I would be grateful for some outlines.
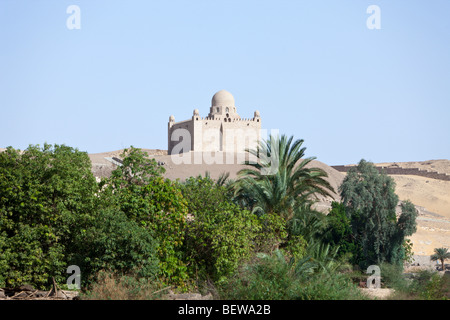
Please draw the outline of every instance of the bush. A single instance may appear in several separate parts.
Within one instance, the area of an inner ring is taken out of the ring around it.
[[[180,284],[187,279],[186,267],[182,260],[182,249],[186,224],[187,208],[186,203],[176,183],[162,177],[164,169],[158,166],[155,160],[147,158],[147,154],[139,149],[131,147],[131,149],[125,149],[123,156],[123,165],[112,172],[112,177],[101,182],[106,187],[101,195],[103,204],[116,210],[124,212],[127,217],[150,232],[159,243],[158,250],[159,265],[161,276],[166,278],[170,282]]]
[[[290,265],[284,261],[284,256],[275,255],[271,256],[267,255],[258,255],[261,257],[255,259],[249,263],[241,266],[236,274],[232,277],[218,289],[221,299],[234,300],[284,300],[296,298],[296,288],[301,286],[300,281],[296,278]]]
[[[97,191],[97,184],[91,172],[91,164],[87,153],[62,145],[52,146],[46,143],[42,149],[38,146],[32,146],[21,152],[10,147],[0,155],[0,286],[18,286],[22,284],[29,284],[42,289],[51,284],[52,276],[59,283],[65,282],[68,263],[67,256],[73,237],[77,232],[79,223],[95,210],[96,204],[95,192]]]
[[[417,273],[411,274],[407,276],[400,274],[394,281],[390,280],[398,271],[396,266],[390,266],[386,269],[386,265],[383,265],[382,274],[388,270],[386,282],[391,287],[395,289],[395,294],[390,298],[397,300],[446,300],[450,299],[450,278],[449,274],[441,275],[435,271],[423,270]]]
[[[326,217],[327,225],[327,229],[324,233],[325,241],[340,247],[338,254],[339,257],[350,256],[350,262],[353,264],[358,264],[363,261],[361,250],[361,244],[355,241],[352,229],[352,225],[350,217],[347,215],[345,207],[342,203],[333,201],[332,206],[329,213]]]
[[[294,264],[287,262],[285,257],[277,250],[273,255],[265,255],[256,259],[250,263],[242,266],[237,274],[226,283],[219,288],[219,294],[222,299],[243,300],[334,300],[357,299],[364,299],[364,297],[358,289],[352,282],[350,277],[345,274],[320,272],[312,273],[312,269],[305,266],[305,262],[295,263]]]
[[[280,215],[276,213],[266,213],[258,216],[258,222],[260,227],[256,235],[255,242],[256,247],[255,248],[257,252],[271,253],[275,250],[280,248],[280,246],[289,246],[290,248],[286,250],[292,249],[297,253],[301,253],[302,248],[296,246],[301,242],[302,238],[294,236],[289,244],[285,243],[290,239],[287,231],[286,220]],[[296,244],[295,240],[300,240]]]
[[[166,293],[161,283],[149,280],[150,279],[136,277],[135,275],[119,275],[109,272],[102,271],[95,277],[98,279],[96,283],[92,285],[91,289],[81,295],[81,300],[154,300],[161,299],[164,293]]]
[[[217,184],[210,177],[188,178],[185,183],[181,186],[184,197],[187,201],[189,212],[191,216],[190,220],[187,224],[185,247],[185,258],[188,264],[191,276],[201,279],[211,279],[215,281],[223,281],[236,270],[240,261],[249,257],[253,249],[253,240],[259,225],[255,215],[246,210],[243,210],[226,198],[226,188]]]
[[[407,280],[403,274],[403,267],[396,264],[382,263],[380,266],[381,280],[384,286],[394,289],[398,291],[402,291],[407,290],[409,284]]]
[[[91,223],[76,236],[74,240],[73,264],[78,265],[82,271],[81,278],[85,286],[96,280],[95,276],[99,271],[104,270],[120,275],[123,274],[134,273],[136,276],[149,279],[154,279],[159,271],[158,265],[159,261],[157,257],[157,243],[152,237],[150,232],[137,224],[135,221],[129,220],[123,212],[117,212],[110,210],[104,210],[92,219]]]

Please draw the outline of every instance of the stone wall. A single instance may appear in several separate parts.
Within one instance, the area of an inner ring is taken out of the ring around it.
[[[169,122],[168,129],[168,154],[172,154],[175,146],[179,144],[182,139],[179,141],[171,141],[172,133],[177,129],[185,129],[189,132],[191,141],[189,150],[184,150],[185,152],[190,151],[205,151],[209,152],[213,151],[236,152],[244,152],[245,149],[255,149],[260,138],[261,123],[259,118],[242,119],[218,118],[202,118],[194,116],[192,120],[177,122]],[[179,146],[174,152],[178,153]]]
[[[450,175],[445,174],[431,171],[423,170],[416,168],[404,168],[396,167],[398,168],[388,167],[376,167],[379,171],[389,175],[414,175],[421,176],[433,179],[448,181],[450,181]],[[353,166],[338,165],[336,166],[330,166],[340,172],[348,172]]]

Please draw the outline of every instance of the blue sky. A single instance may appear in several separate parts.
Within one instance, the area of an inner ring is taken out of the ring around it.
[[[180,1],[118,0],[0,0],[0,147],[26,148],[30,144],[56,143],[68,145],[90,153],[111,151],[130,146],[167,149],[167,122],[172,113],[178,121],[191,118],[193,109],[198,108],[202,117],[208,114],[212,95],[223,88],[234,94],[238,113],[244,118],[251,117],[256,109],[261,113],[263,129],[279,129],[281,133],[305,140],[306,154],[330,165],[356,163],[362,158],[376,162],[413,161],[450,158],[450,0],[421,1],[341,0],[230,1],[198,0]],[[368,30],[366,22],[370,15],[366,11],[370,5],[378,5],[381,10],[381,30]],[[79,5],[81,29],[68,30],[66,24],[69,15],[66,10],[69,5]]]

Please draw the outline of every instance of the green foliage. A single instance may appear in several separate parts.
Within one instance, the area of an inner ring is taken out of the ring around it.
[[[321,240],[324,231],[326,227],[326,216],[322,213],[312,208],[313,203],[308,201],[301,204],[297,205],[294,211],[293,217],[287,223],[287,230],[290,236],[297,236],[301,235],[308,243],[312,242],[316,240]]]
[[[314,264],[305,259],[299,262],[289,261],[279,251],[275,251],[273,255],[265,255],[242,267],[237,274],[219,288],[220,299],[253,300],[333,300],[358,299],[364,299],[364,298],[348,276],[344,274],[330,273],[313,273],[312,268]]]
[[[333,272],[337,270],[343,265],[345,261],[340,261],[337,254],[339,250],[339,246],[333,246],[327,243],[317,241],[309,243],[307,248],[307,252],[306,254],[310,257],[310,261],[314,263],[314,268],[315,272],[323,272],[328,273]]]
[[[249,170],[242,171],[240,179],[233,183],[225,173],[216,182],[208,176],[187,179],[184,183],[172,182],[163,178],[164,169],[142,151],[132,147],[123,151],[123,164],[98,185],[94,179],[87,154],[65,146],[31,146],[22,153],[11,148],[0,154],[0,286],[16,286],[27,283],[42,288],[48,286],[52,277],[60,284],[65,283],[67,266],[74,264],[80,267],[83,287],[90,290],[86,298],[127,299],[155,299],[163,286],[176,284],[181,290],[191,280],[212,280],[219,288],[222,299],[363,299],[347,274],[339,273],[348,254],[353,254],[366,262],[385,261],[397,263],[412,253],[406,237],[415,230],[416,210],[410,202],[402,203],[402,214],[397,220],[392,209],[398,199],[393,194],[393,182],[376,175],[362,164],[347,178],[358,177],[342,187],[343,204],[334,203],[328,217],[313,209],[315,194],[327,195],[331,189],[322,170],[309,167],[313,158],[304,158],[303,141],[284,137],[272,137],[256,151],[260,161]],[[409,290],[422,291],[421,298],[442,298],[446,284],[440,278],[430,277],[404,286]],[[278,163],[277,170],[268,176],[264,171],[270,165],[262,154],[267,154]],[[390,281],[398,288],[394,275]]]
[[[288,233],[286,229],[286,221],[283,216],[276,213],[270,214],[263,214],[258,217],[258,221],[260,226],[260,229],[256,235],[255,240],[255,250],[258,252],[270,253],[284,245],[287,240],[288,242]]]
[[[163,167],[157,165],[156,160],[148,158],[148,153],[132,146],[128,149],[124,149],[122,156],[122,165],[112,172],[111,176],[112,180],[116,183],[115,187],[129,187],[132,185],[145,185],[150,183],[156,177],[161,177],[165,170]]]
[[[424,289],[419,296],[425,300],[450,300],[450,277],[446,276],[442,276],[437,273],[433,273],[428,281],[425,285]]]
[[[350,262],[353,264],[359,264],[362,258],[361,247],[360,243],[357,242],[352,229],[352,218],[354,218],[358,215],[349,216],[346,211],[345,206],[341,203],[333,201],[330,213],[326,216],[327,226],[326,231],[323,233],[324,237],[324,241],[331,244],[339,247],[338,257],[350,257]]]
[[[0,264],[1,270],[0,285],[15,286],[27,283],[42,288],[50,284],[51,277],[55,277],[57,282],[63,282],[66,276],[65,272],[68,264],[65,253],[70,247],[73,235],[77,232],[79,221],[85,219],[96,206],[96,198],[97,184],[91,172],[91,166],[89,158],[86,153],[63,145],[53,145],[45,144],[42,149],[37,146],[30,146],[25,151],[21,152],[10,147],[4,152],[0,153]]]
[[[103,182],[105,188],[102,194],[103,202],[114,208],[125,213],[127,217],[149,231],[159,243],[158,250],[159,265],[161,274],[171,282],[180,283],[187,278],[186,267],[182,260],[182,249],[186,224],[187,204],[176,183],[162,177],[163,169],[159,167],[154,159],[148,159],[146,153],[132,147],[124,150],[123,165],[119,167],[112,173],[111,178]]]
[[[291,235],[286,243],[286,245],[282,248],[282,252],[288,257],[297,261],[303,258],[307,253],[307,246],[308,244],[302,235]]]
[[[396,264],[391,264],[386,262],[379,265],[380,269],[381,280],[384,287],[391,288],[395,290],[407,290],[409,284],[407,280],[403,275],[403,266]]]
[[[268,213],[266,214],[277,213],[281,215],[288,221],[292,217],[295,206],[304,202],[317,194],[328,195],[333,189],[326,179],[327,173],[321,169],[308,166],[315,157],[304,158],[306,148],[302,147],[304,140],[297,140],[293,142],[293,137],[287,138],[284,134],[281,138],[272,136],[266,141],[261,142],[256,150],[247,150],[250,154],[256,157],[257,163],[248,161],[244,163],[250,167],[239,171],[239,178],[235,183],[235,192],[237,201],[244,199],[244,203],[253,206],[252,210],[259,214]]]
[[[412,242],[410,239],[405,239],[403,243],[404,258],[404,262],[411,263],[414,261],[413,243]]]
[[[395,184],[392,178],[378,171],[372,163],[361,160],[359,164],[348,172],[340,188],[342,202],[352,226],[352,231],[355,241],[362,249],[357,259],[363,269],[372,264],[379,264],[385,262],[401,264],[406,256],[404,244],[405,237],[412,235],[416,229],[416,221],[417,211],[409,200],[401,205],[402,212],[399,218],[396,217],[396,207],[398,203],[398,197],[395,193]]]
[[[450,300],[450,276],[447,274],[441,276],[438,272],[427,270],[423,270],[414,274],[410,274],[408,278],[401,274],[401,269],[397,266],[387,266],[384,263],[381,268],[382,278],[386,282],[388,286],[395,289],[395,293],[392,298],[396,300]],[[395,268],[395,272],[391,271]]]
[[[363,300],[367,299],[350,279],[349,275],[342,273],[325,273],[321,274],[315,274],[304,282],[304,286],[296,299],[303,300]]]
[[[89,225],[78,234],[74,238],[73,264],[78,265],[82,271],[82,276],[83,286],[90,285],[97,275],[102,270],[107,270],[112,273],[119,274],[123,274],[134,273],[136,276],[149,279],[154,279],[158,273],[157,244],[150,232],[142,227],[136,222],[127,218],[125,214],[121,212],[115,212],[111,210],[103,210],[90,221]]]
[[[188,178],[182,186],[183,197],[187,200],[190,217],[186,230],[185,255],[192,276],[202,279],[209,278],[218,282],[222,281],[236,270],[240,261],[249,257],[253,249],[253,240],[259,227],[256,216],[248,211],[242,209],[226,198],[226,189],[223,185],[217,184],[209,177]]]

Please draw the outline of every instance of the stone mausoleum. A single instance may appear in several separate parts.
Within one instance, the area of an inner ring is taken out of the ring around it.
[[[177,154],[191,151],[206,152],[229,152],[238,153],[243,152],[247,149],[256,149],[257,144],[260,139],[261,132],[261,120],[259,111],[255,111],[253,118],[242,119],[237,112],[233,95],[226,90],[222,90],[213,95],[209,115],[206,117],[201,117],[198,109],[194,109],[192,118],[184,121],[175,122],[175,118],[172,114],[169,119],[168,128],[168,154]]]

